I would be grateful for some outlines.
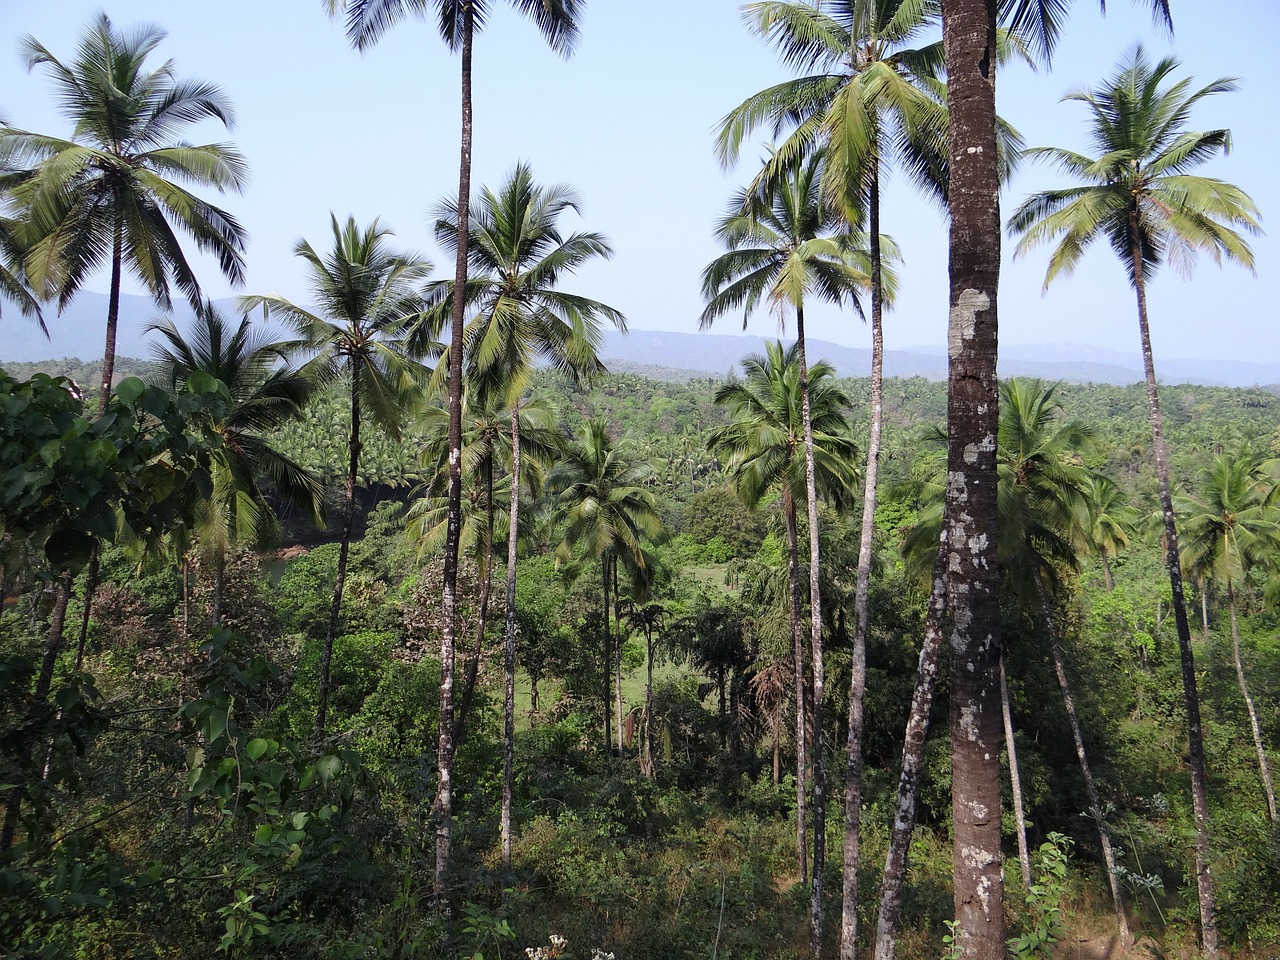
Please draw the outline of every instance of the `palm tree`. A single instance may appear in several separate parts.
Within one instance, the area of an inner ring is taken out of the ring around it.
[[[708,448],[729,458],[727,470],[734,489],[749,507],[755,507],[771,489],[780,488],[787,540],[789,620],[794,659],[797,769],[797,855],[801,881],[807,881],[806,794],[806,742],[804,645],[800,618],[801,598],[797,524],[797,502],[807,491],[808,463],[804,455],[806,437],[805,402],[798,341],[785,349],[780,342],[766,343],[766,356],[752,355],[742,360],[743,378],[724,384],[716,393],[714,402],[729,409],[732,422],[709,435]],[[815,489],[842,506],[851,494],[856,480],[852,467],[856,454],[847,414],[849,399],[834,383],[835,369],[821,361],[808,370],[808,435],[812,441]]]
[[[550,487],[556,492],[565,525],[564,537],[556,555],[567,560],[574,549],[600,563],[604,632],[603,649],[604,738],[606,754],[611,748],[610,701],[611,646],[610,592],[616,582],[618,561],[630,558],[634,562],[644,562],[643,539],[656,537],[661,527],[653,495],[643,485],[650,468],[646,462],[630,459],[626,444],[614,445],[602,420],[587,420],[575,441],[571,442],[549,478]],[[618,747],[621,751],[621,718],[619,709]]]
[[[539,359],[577,380],[603,371],[598,357],[603,322],[625,332],[626,320],[620,311],[590,298],[557,289],[562,280],[593,260],[612,258],[613,252],[606,238],[598,232],[563,233],[558,222],[566,212],[581,213],[579,196],[567,185],[538,186],[527,163],[518,163],[496,193],[484,187],[469,222],[467,298],[478,310],[462,341],[472,381],[501,397],[510,407],[512,464],[507,571],[507,610],[504,647],[507,686],[506,725],[507,774],[504,778],[503,862],[510,862],[510,798],[514,748],[515,594],[522,456],[529,448],[521,436],[523,396]],[[458,246],[461,217],[456,199],[441,205],[436,223],[437,238],[447,246]],[[452,298],[453,285],[441,284],[437,291]]]
[[[198,310],[202,291],[174,229],[187,233],[200,249],[214,254],[224,275],[236,285],[243,281],[246,234],[233,216],[191,193],[183,183],[239,192],[248,171],[243,157],[228,144],[190,145],[178,137],[183,128],[207,119],[232,126],[234,114],[230,102],[215,84],[177,77],[171,60],[150,69],[146,61],[166,34],[148,25],[124,35],[103,13],[84,32],[74,61],[63,62],[31,36],[21,45],[28,67],[45,66],[51,72],[62,111],[76,126],[71,140],[0,125],[0,186],[0,194],[9,188],[23,218],[19,228],[26,277],[36,293],[65,307],[89,276],[105,265],[110,267],[109,305],[98,411],[101,416],[112,383],[122,273],[126,266],[162,306],[169,308],[172,282]]]
[[[896,162],[926,193],[945,204],[946,110],[938,75],[943,51],[938,41],[917,49],[907,46],[936,23],[941,8],[937,0],[828,0],[824,2],[760,2],[746,8],[753,29],[779,49],[786,61],[804,71],[817,71],[768,88],[745,101],[722,121],[717,145],[723,164],[734,162],[747,135],[763,123],[793,128],[761,176],[777,176],[781,168],[820,147],[829,157],[824,174],[826,198],[832,207],[843,211],[852,229],[865,213],[868,223],[872,352],[870,422],[864,474],[863,514],[855,594],[853,652],[847,749],[843,907],[840,943],[843,960],[852,960],[857,936],[857,887],[861,793],[861,734],[871,557],[883,415],[883,309],[886,300],[880,235],[882,179]]]
[[[469,210],[473,136],[472,61],[475,33],[487,22],[492,0],[324,0],[331,15],[341,11],[346,13],[348,39],[361,51],[373,45],[391,27],[410,13],[423,17],[431,11],[437,15],[440,34],[450,50],[461,53],[461,120],[459,177],[456,217],[458,236],[454,280],[455,289],[465,290],[468,273]],[[449,516],[444,561],[441,704],[437,794],[433,809],[437,829],[435,891],[437,899],[444,895],[448,869],[452,818],[452,745],[449,733],[453,722],[453,672],[456,623],[456,590],[458,547],[461,525],[462,482],[459,463],[462,440],[463,351],[455,350],[449,358],[450,462],[448,501]],[[516,9],[532,20],[552,49],[567,58],[576,44],[583,0],[510,0]],[[463,344],[465,332],[465,297],[453,299],[449,327],[451,344]]]
[[[321,255],[305,240],[299,240],[294,253],[306,262],[315,312],[299,307],[277,294],[241,298],[245,310],[261,306],[266,314],[274,313],[296,328],[302,349],[319,353],[315,361],[329,377],[342,375],[350,386],[350,428],[340,551],[335,589],[321,660],[316,730],[323,735],[327,715],[330,662],[339,619],[355,507],[354,498],[362,446],[361,427],[365,419],[398,439],[404,418],[429,372],[408,355],[405,339],[408,327],[421,317],[424,307],[421,288],[431,264],[415,255],[394,252],[386,242],[391,232],[376,220],[361,229],[352,216],[343,225],[331,213],[332,251]]]
[[[48,338],[49,334],[37,299],[23,279],[22,256],[15,234],[16,222],[0,216],[0,305],[6,298],[14,303],[23,314],[36,322]]]
[[[1277,819],[1276,798],[1257,712],[1249,691],[1240,650],[1236,589],[1253,567],[1271,560],[1280,534],[1280,516],[1271,502],[1272,486],[1264,474],[1262,462],[1249,450],[1218,455],[1210,466],[1199,472],[1199,495],[1183,497],[1179,503],[1188,537],[1183,560],[1187,570],[1225,585],[1229,611],[1234,667],[1248,714],[1270,819],[1274,824]]]
[[[265,544],[278,533],[278,521],[268,499],[269,492],[304,510],[319,523],[323,516],[323,489],[319,481],[274,446],[272,434],[287,423],[301,419],[319,383],[304,370],[283,364],[285,345],[269,341],[244,318],[234,327],[208,302],[200,310],[187,337],[168,319],[151,323],[147,331],[157,333],[163,341],[153,349],[157,380],[176,393],[195,377],[210,377],[225,384],[231,401],[220,419],[207,428],[222,441],[210,454],[207,496],[199,496],[194,506],[194,528],[200,552],[214,569],[212,624],[220,624],[226,557],[236,543]]]
[[[642,735],[641,770],[644,777],[653,778],[655,770],[652,736],[653,698],[654,634],[664,625],[668,612],[663,603],[657,601],[646,603],[627,601],[625,616],[630,625],[644,634],[646,642],[646,675],[645,704],[642,717]]]
[[[1094,474],[1088,481],[1086,493],[1089,505],[1089,528],[1085,536],[1090,548],[1102,561],[1106,590],[1111,591],[1114,585],[1110,559],[1129,543],[1129,532],[1136,520],[1136,513],[1118,486],[1109,478]]]
[[[1104,236],[1122,261],[1135,292],[1167,549],[1167,562],[1180,650],[1189,736],[1193,802],[1197,830],[1196,869],[1204,950],[1217,954],[1208,827],[1207,784],[1198,691],[1184,597],[1179,546],[1149,331],[1146,282],[1167,256],[1188,268],[1198,252],[1206,252],[1219,262],[1225,257],[1252,269],[1253,253],[1240,231],[1258,232],[1257,208],[1247,194],[1234,185],[1188,172],[1216,153],[1230,149],[1229,130],[1188,131],[1190,111],[1203,98],[1236,89],[1236,81],[1226,77],[1193,91],[1190,78],[1169,82],[1180,64],[1171,57],[1152,64],[1139,45],[1122,61],[1115,74],[1096,89],[1075,91],[1064,99],[1084,103],[1091,113],[1090,138],[1100,155],[1096,158],[1062,148],[1036,148],[1029,155],[1048,158],[1080,183],[1034,195],[1021,204],[1010,219],[1010,233],[1023,235],[1016,252],[1023,253],[1046,241],[1054,244],[1044,285],[1073,270],[1092,241]]]
[[[850,301],[861,314],[858,293],[869,285],[864,256],[820,195],[824,156],[818,152],[757,189],[740,192],[716,232],[729,250],[703,270],[703,291],[708,301],[699,322],[704,330],[721,314],[742,308],[745,320],[763,300],[776,312],[781,327],[788,311],[795,313],[797,360],[801,392],[810,552],[809,579],[814,708],[813,776],[814,787],[814,867],[812,879],[811,946],[816,953],[821,941],[821,913],[825,855],[825,778],[822,757],[822,711],[825,692],[819,576],[820,556],[813,441],[805,343],[804,304],[812,295],[838,305]]]

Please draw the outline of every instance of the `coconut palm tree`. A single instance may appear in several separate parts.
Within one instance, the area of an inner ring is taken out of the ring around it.
[[[7,299],[15,304],[23,315],[34,320],[48,338],[49,334],[41,311],[39,302],[23,278],[22,255],[15,233],[17,224],[8,218],[0,217],[0,305]]]
[[[101,415],[112,383],[122,272],[127,268],[163,307],[170,307],[170,284],[175,285],[198,310],[202,292],[174,228],[188,235],[202,251],[213,253],[224,275],[236,285],[243,280],[246,234],[232,215],[191,193],[184,184],[239,192],[247,179],[244,158],[228,144],[192,145],[180,140],[183,129],[206,119],[233,126],[234,108],[216,84],[177,76],[172,60],[151,67],[147,61],[166,33],[151,25],[124,34],[102,13],[83,34],[74,61],[62,61],[31,36],[24,39],[21,50],[29,68],[46,67],[52,76],[60,107],[76,129],[69,140],[5,126],[0,129],[0,194],[8,189],[21,214],[19,235],[27,281],[41,298],[56,298],[61,309],[73,298],[87,278],[106,265],[111,272],[99,409]]]
[[[1118,486],[1109,478],[1095,474],[1088,480],[1086,493],[1089,506],[1089,526],[1086,537],[1089,547],[1102,561],[1106,590],[1112,591],[1114,584],[1110,561],[1119,551],[1128,545],[1129,533],[1137,519],[1136,513]]]
[[[1188,538],[1182,561],[1189,572],[1224,585],[1229,609],[1233,657],[1238,682],[1250,722],[1269,817],[1274,824],[1277,819],[1276,798],[1261,729],[1253,699],[1249,691],[1241,655],[1237,611],[1237,589],[1254,566],[1272,561],[1280,534],[1280,516],[1271,500],[1274,490],[1259,458],[1247,449],[1219,455],[1198,477],[1198,494],[1180,498],[1178,504]]]
[[[796,356],[801,394],[810,554],[809,577],[814,709],[813,777],[814,787],[814,868],[811,880],[812,904],[811,945],[816,952],[821,938],[821,913],[825,855],[825,776],[822,758],[822,713],[825,685],[822,645],[821,593],[819,584],[820,554],[813,440],[805,347],[804,304],[814,297],[839,305],[849,302],[862,314],[859,293],[870,285],[865,255],[822,197],[821,186],[824,157],[820,151],[754,190],[743,191],[733,200],[730,213],[720,222],[716,233],[729,250],[710,264],[703,272],[703,292],[708,301],[699,322],[703,330],[724,313],[742,308],[745,320],[763,301],[775,312],[782,327],[789,312],[794,314],[796,329]]]
[[[264,545],[278,534],[278,521],[268,499],[269,492],[305,511],[319,523],[323,517],[323,488],[319,481],[275,447],[272,435],[284,424],[301,419],[320,382],[306,371],[284,363],[285,344],[271,342],[244,317],[235,327],[208,302],[201,307],[187,336],[169,319],[156,321],[147,328],[162,338],[153,351],[155,379],[176,393],[193,378],[205,375],[226,385],[230,401],[221,417],[207,429],[222,442],[211,450],[207,479],[208,493],[193,504],[193,529],[200,552],[214,570],[212,623],[220,624],[226,556],[237,543]],[[193,493],[202,485],[192,484]]]
[[[1150,341],[1146,284],[1166,257],[1188,269],[1200,251],[1253,268],[1253,254],[1243,234],[1259,231],[1257,208],[1245,192],[1233,185],[1190,172],[1213,155],[1230,149],[1229,130],[1190,131],[1188,127],[1192,107],[1208,96],[1237,89],[1235,80],[1224,77],[1196,90],[1189,79],[1172,80],[1179,62],[1167,57],[1153,64],[1139,45],[1126,56],[1112,76],[1096,88],[1068,93],[1066,100],[1083,103],[1090,112],[1089,135],[1098,157],[1060,148],[1037,148],[1027,153],[1051,161],[1078,182],[1066,187],[1034,194],[1022,203],[1010,218],[1009,232],[1022,238],[1015,253],[1022,254],[1045,242],[1054,244],[1044,285],[1073,271],[1091,242],[1104,237],[1122,261],[1135,293],[1176,626],[1178,634],[1188,726],[1193,803],[1197,831],[1196,870],[1204,950],[1211,955],[1218,951],[1214,918],[1203,736],[1165,442]]]
[[[807,74],[761,91],[736,108],[721,122],[717,144],[722,164],[734,163],[748,134],[763,124],[792,129],[761,175],[777,176],[783,167],[819,148],[827,151],[824,190],[832,207],[843,211],[852,229],[866,212],[869,247],[870,324],[872,340],[870,426],[864,474],[863,514],[855,596],[847,777],[841,957],[850,960],[856,942],[862,707],[865,684],[865,648],[872,542],[883,415],[883,314],[885,298],[880,232],[882,179],[896,165],[903,167],[917,184],[940,201],[945,200],[946,112],[938,75],[942,46],[936,41],[916,50],[908,45],[935,25],[941,9],[936,0],[830,0],[821,3],[765,2],[746,7],[751,28],[778,48],[785,60]]]
[[[441,37],[451,51],[460,53],[461,126],[457,218],[459,240],[456,251],[454,281],[456,289],[465,289],[467,278],[473,130],[472,62],[475,33],[486,24],[492,7],[492,0],[325,0],[330,14],[345,13],[347,38],[361,51],[375,44],[387,30],[409,14],[420,16],[435,13]],[[437,832],[435,892],[438,899],[444,895],[448,869],[452,814],[452,744],[446,731],[452,728],[454,650],[456,630],[456,592],[458,545],[461,527],[462,482],[459,464],[462,439],[463,356],[461,350],[452,352],[448,364],[450,443],[449,517],[444,560],[441,703],[437,795],[433,811]],[[532,21],[554,52],[568,57],[576,44],[583,0],[510,0],[513,6]],[[465,298],[453,298],[450,317],[449,343],[462,344],[465,332]]]
[[[656,537],[661,529],[655,500],[643,484],[651,468],[646,462],[632,459],[626,443],[614,445],[602,420],[586,420],[578,437],[566,447],[563,457],[549,476],[549,485],[556,494],[565,526],[564,539],[557,549],[557,557],[567,561],[575,550],[600,564],[604,629],[603,674],[605,753],[611,749],[610,701],[612,650],[611,609],[610,596],[616,582],[619,560],[644,563],[643,539]],[[618,747],[621,751],[621,719],[619,710]]]
[[[707,448],[728,458],[727,470],[733,488],[749,507],[755,507],[770,490],[780,488],[787,539],[789,619],[794,659],[797,768],[797,858],[802,883],[808,878],[806,824],[806,758],[805,677],[797,522],[797,500],[808,504],[804,383],[801,374],[799,341],[785,349],[779,341],[766,344],[766,355],[750,355],[742,361],[743,378],[722,385],[713,401],[729,410],[732,423],[711,433]],[[808,370],[808,435],[812,442],[815,493],[819,491],[842,507],[852,495],[856,479],[853,468],[856,451],[847,414],[849,399],[834,383],[835,369],[821,361]]]
[[[245,310],[258,307],[295,327],[302,349],[317,352],[316,369],[329,378],[341,376],[350,387],[350,427],[339,560],[333,600],[321,658],[316,730],[322,735],[326,721],[332,648],[338,627],[355,506],[354,501],[362,445],[361,430],[365,420],[398,439],[402,425],[430,372],[410,355],[406,344],[408,329],[425,311],[422,289],[431,264],[415,255],[395,252],[387,242],[391,232],[377,220],[362,229],[351,216],[344,224],[331,214],[332,250],[321,255],[307,240],[299,240],[294,253],[306,262],[314,311],[296,305],[277,294],[241,298]]]
[[[518,163],[497,192],[483,188],[469,220],[467,296],[476,312],[463,340],[469,376],[479,388],[500,396],[510,408],[512,464],[507,569],[507,613],[504,650],[509,695],[505,710],[509,757],[508,771],[513,777],[515,633],[516,628],[515,593],[519,509],[523,456],[531,448],[521,438],[522,421],[535,425],[522,415],[523,398],[536,364],[541,360],[577,381],[603,371],[598,355],[604,322],[625,332],[627,322],[621,312],[598,301],[559,289],[560,283],[590,261],[611,258],[614,251],[600,232],[563,232],[558,222],[566,212],[581,213],[580,197],[567,185],[538,186],[527,163]],[[435,235],[446,246],[458,246],[461,217],[456,199],[439,206]],[[504,778],[504,859],[510,856],[510,782]],[[436,291],[451,300],[454,285],[440,284]]]

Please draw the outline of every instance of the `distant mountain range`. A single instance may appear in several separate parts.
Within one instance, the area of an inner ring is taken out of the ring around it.
[[[627,336],[608,331],[602,355],[610,369],[639,372],[666,379],[728,375],[748,353],[763,353],[767,337],[641,330],[633,328]],[[0,323],[0,361],[35,361],[73,356],[89,361],[101,356],[107,296],[84,292],[60,316],[52,309],[45,312],[52,339],[48,340],[8,303]],[[1078,343],[1061,342],[1032,345],[1001,345],[1000,368],[1001,376],[1032,376],[1051,381],[1087,382],[1124,385],[1143,381],[1141,357]],[[1280,363],[1157,358],[1157,371],[1162,382],[1247,387],[1280,383]],[[117,355],[146,358],[152,354],[152,340],[143,333],[158,311],[147,297],[122,296]],[[948,365],[944,346],[885,351],[885,376],[944,379]],[[830,362],[841,376],[860,377],[870,375],[870,351],[811,339],[808,356]],[[175,301],[175,321],[182,327],[191,316],[189,308]],[[219,302],[228,313],[234,314],[234,301]]]

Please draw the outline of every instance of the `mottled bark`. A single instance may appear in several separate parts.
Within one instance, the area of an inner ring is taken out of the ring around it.
[[[876,932],[874,960],[894,960],[909,848],[916,818],[916,806],[920,778],[925,762],[925,747],[933,698],[943,646],[943,626],[946,609],[945,563],[947,554],[944,530],[933,572],[931,589],[915,685],[904,737],[903,754],[893,823],[883,876]]]
[[[808,513],[811,658],[813,701],[813,731],[812,754],[813,782],[813,861],[811,875],[810,932],[810,949],[815,958],[820,956],[823,936],[823,902],[825,871],[825,762],[823,754],[823,712],[825,693],[825,674],[822,633],[822,610],[820,592],[820,551],[814,453],[810,406],[803,309],[798,307],[796,315],[797,355],[802,405],[802,424],[806,470],[806,504]]]
[[[482,655],[492,588],[494,545],[493,461],[491,448],[486,459],[487,536],[481,564],[480,579],[481,588],[478,617],[473,645],[467,659],[462,692],[456,714],[454,735],[455,747],[462,742],[478,679],[478,668]]]
[[[1001,237],[995,122],[996,0],[943,0],[943,33],[948,92],[950,170],[948,440],[945,524],[948,548],[946,571],[952,687],[951,691],[953,856],[956,948],[960,960],[1004,960],[1006,952],[1000,831],[1001,793],[999,691],[1000,630],[996,530],[998,396],[997,379],[997,306]]]
[[[475,9],[471,0],[463,0],[462,9],[461,68],[461,121],[459,179],[457,199],[457,244],[451,318],[448,381],[448,474],[446,539],[443,563],[440,713],[437,755],[437,790],[431,811],[436,831],[434,893],[438,901],[443,901],[447,891],[452,831],[452,778],[455,744],[453,738],[455,643],[457,631],[457,578],[462,519],[462,484],[461,471],[464,319],[467,274],[473,126],[472,73]]]
[[[1205,954],[1213,958],[1220,953],[1215,915],[1214,887],[1211,869],[1207,797],[1208,789],[1198,691],[1184,591],[1167,455],[1149,332],[1143,261],[1138,240],[1136,211],[1131,214],[1130,235],[1133,239],[1130,254],[1138,309],[1141,343],[1165,536],[1165,559],[1171,586],[1172,604],[1179,647],[1187,722],[1194,820],[1196,827],[1196,879],[1202,946]]]
[[[869,588],[883,413],[883,308],[878,166],[873,159],[870,170],[868,199],[871,282],[871,322],[872,343],[870,428],[864,476],[863,503],[854,606],[854,627],[846,756],[845,821],[840,952],[842,960],[856,960],[858,928],[857,918],[858,872],[860,861],[860,814],[863,759],[862,752],[863,714],[866,680],[866,641],[868,628]]]
[[[96,416],[101,418],[105,413],[106,407],[111,391],[114,372],[121,288],[122,263],[124,242],[122,225],[117,220],[114,229],[108,309],[103,360]]]

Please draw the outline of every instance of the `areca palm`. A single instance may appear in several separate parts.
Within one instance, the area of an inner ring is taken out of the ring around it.
[[[825,857],[825,778],[822,760],[822,710],[825,691],[819,578],[820,556],[813,441],[805,344],[805,301],[815,297],[839,305],[849,302],[861,313],[859,294],[871,284],[865,257],[852,236],[822,198],[821,184],[825,158],[820,151],[757,188],[741,193],[716,233],[729,250],[703,270],[703,290],[708,302],[699,321],[704,329],[725,312],[741,308],[745,319],[761,302],[769,305],[783,326],[788,312],[795,314],[796,352],[802,407],[810,554],[809,575],[814,704],[814,866],[812,882],[811,948],[817,951],[821,937],[821,903]]]
[[[1258,716],[1249,691],[1240,650],[1236,589],[1252,567],[1270,560],[1280,539],[1280,516],[1271,502],[1272,488],[1259,459],[1248,450],[1220,455],[1199,474],[1198,495],[1182,498],[1179,504],[1187,533],[1187,545],[1182,558],[1187,569],[1225,585],[1229,611],[1234,666],[1250,722],[1269,817],[1273,823],[1277,820],[1276,798]]]
[[[1190,749],[1193,804],[1197,829],[1196,869],[1205,952],[1217,953],[1209,843],[1207,785],[1197,683],[1185,604],[1178,539],[1149,330],[1146,285],[1164,259],[1188,269],[1198,253],[1205,252],[1218,262],[1225,258],[1253,269],[1253,254],[1243,234],[1259,231],[1257,208],[1247,194],[1234,185],[1190,172],[1207,159],[1230,148],[1229,130],[1189,131],[1190,110],[1206,97],[1236,89],[1235,81],[1226,77],[1194,90],[1189,79],[1173,80],[1179,62],[1169,57],[1152,64],[1139,45],[1123,60],[1114,74],[1095,89],[1072,92],[1064,99],[1085,104],[1090,114],[1089,137],[1098,153],[1097,157],[1059,148],[1039,148],[1029,153],[1049,160],[1078,181],[1066,188],[1044,191],[1025,200],[1011,216],[1009,232],[1023,235],[1016,252],[1023,253],[1042,243],[1054,244],[1044,285],[1072,272],[1089,246],[1100,237],[1106,239],[1123,264],[1135,293],[1176,626],[1178,633]]]
[[[733,422],[709,435],[708,448],[728,457],[727,471],[736,492],[752,508],[772,489],[780,488],[787,539],[789,620],[794,659],[797,768],[797,856],[802,883],[808,876],[805,824],[806,790],[805,679],[797,525],[797,500],[803,500],[810,511],[815,509],[807,499],[809,461],[805,458],[806,436],[811,441],[814,490],[842,504],[851,497],[856,478],[852,466],[856,453],[847,416],[848,398],[834,383],[834,369],[820,361],[808,371],[808,384],[802,378],[799,341],[784,349],[780,342],[767,343],[765,356],[751,355],[742,361],[744,379],[725,384],[716,392],[715,403],[729,409]]]
[[[575,550],[600,564],[604,623],[603,680],[604,732],[606,753],[611,749],[610,703],[612,648],[610,592],[616,580],[619,561],[645,564],[644,539],[656,537],[661,526],[654,497],[643,485],[651,469],[646,462],[632,458],[626,443],[614,445],[602,420],[586,420],[578,437],[566,447],[564,455],[548,479],[558,498],[565,527],[564,538],[556,553],[564,560]],[[621,720],[618,716],[619,749],[621,749]]]
[[[169,307],[171,283],[198,309],[202,291],[174,228],[187,234],[201,250],[214,254],[224,275],[236,285],[243,280],[246,234],[234,216],[193,194],[186,185],[214,187],[218,192],[241,190],[248,172],[243,157],[228,144],[190,145],[179,138],[184,128],[206,119],[232,126],[234,114],[229,100],[214,83],[178,77],[171,60],[152,67],[147,61],[166,34],[151,25],[124,34],[102,13],[83,34],[74,60],[62,61],[31,36],[21,47],[29,68],[48,67],[63,112],[76,127],[70,140],[0,125],[1,192],[8,187],[22,217],[19,230],[26,278],[41,298],[57,298],[60,309],[72,299],[88,277],[104,266],[111,271],[99,411],[103,410],[112,382],[122,274],[127,268],[162,306]]]
[[[226,556],[236,543],[266,543],[278,533],[278,521],[268,499],[269,492],[302,509],[318,521],[323,517],[323,487],[313,476],[274,446],[272,434],[286,424],[300,419],[320,382],[304,370],[283,364],[283,345],[268,341],[244,317],[235,328],[208,302],[198,312],[192,329],[186,337],[170,319],[152,323],[147,330],[158,333],[162,341],[153,351],[158,378],[173,391],[183,388],[192,377],[207,376],[226,384],[231,401],[221,419],[209,428],[222,442],[210,452],[208,492],[192,506],[198,549],[214,568],[213,623],[219,624]]]
[[[307,240],[299,240],[294,253],[306,262],[314,311],[296,305],[279,295],[256,295],[241,299],[246,309],[260,307],[295,327],[302,347],[319,355],[313,363],[329,377],[341,376],[350,384],[350,429],[339,559],[334,595],[321,660],[316,730],[323,734],[327,714],[330,660],[338,626],[354,512],[354,495],[362,446],[361,429],[365,419],[398,439],[403,421],[429,373],[409,352],[406,341],[408,327],[421,318],[424,306],[422,287],[431,264],[415,255],[395,252],[387,242],[391,232],[377,220],[362,229],[351,216],[344,224],[331,214],[332,250],[321,255]]]
[[[346,14],[347,37],[361,51],[376,43],[387,30],[408,15],[436,14],[440,35],[451,51],[460,53],[461,130],[457,210],[458,238],[454,277],[455,289],[465,289],[467,278],[473,129],[472,62],[475,33],[487,23],[493,0],[323,0],[332,16],[340,11]],[[444,562],[441,700],[437,795],[434,810],[437,826],[435,894],[442,898],[448,871],[452,813],[452,745],[446,732],[452,725],[453,702],[452,691],[456,613],[457,556],[461,524],[462,479],[458,464],[462,443],[463,351],[455,349],[449,358],[450,462],[448,501],[449,513]],[[578,37],[578,22],[584,0],[510,0],[513,6],[532,21],[552,49],[564,56],[571,54]],[[451,306],[449,342],[463,344],[465,329],[465,299],[457,296]]]

